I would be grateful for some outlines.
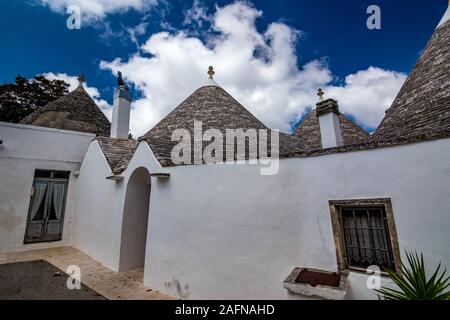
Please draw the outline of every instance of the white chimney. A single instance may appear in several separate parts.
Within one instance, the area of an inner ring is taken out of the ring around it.
[[[340,116],[338,102],[332,99],[323,100],[323,91],[319,89],[320,102],[316,104],[316,113],[319,120],[321,137],[322,147],[324,149],[339,147],[343,145],[343,142],[339,114]]]
[[[131,94],[128,88],[124,82],[122,76],[121,71],[118,74],[118,87],[115,91],[114,96],[113,111],[111,129],[111,138],[120,139],[128,139],[129,135],[130,109],[132,98]]]

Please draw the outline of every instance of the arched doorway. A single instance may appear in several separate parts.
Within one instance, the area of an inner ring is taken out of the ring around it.
[[[149,171],[142,167],[135,170],[131,176],[128,182],[125,201],[123,216],[121,240],[120,256],[119,271],[125,271],[144,267],[146,246],[149,205],[151,187]]]

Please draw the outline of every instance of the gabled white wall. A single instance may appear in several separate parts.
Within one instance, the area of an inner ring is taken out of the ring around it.
[[[131,175],[137,168],[142,167],[146,168],[150,173],[161,173],[166,171],[161,166],[154,155],[146,141],[141,141],[138,146],[126,170],[124,171],[123,175],[127,180]]]
[[[126,250],[126,248],[122,248],[122,239],[127,235],[122,233],[128,230],[124,231],[123,218],[124,218],[123,213],[125,210],[126,195],[127,187],[133,174],[137,170],[142,172],[142,168],[145,168],[148,173],[160,173],[165,171],[160,165],[147,143],[146,141],[141,141],[138,146],[132,158],[129,163],[127,168],[121,175],[125,178],[121,181],[116,183],[114,202],[113,230],[112,232],[118,236],[117,241],[112,241],[116,255],[116,259],[118,266],[120,260],[121,250]],[[149,250],[149,240],[147,234],[145,254],[147,257]],[[151,190],[150,193],[150,203],[151,201]],[[157,179],[154,178],[151,180],[155,181]],[[150,223],[150,219],[148,219],[148,224]]]
[[[62,241],[24,245],[23,243],[30,200],[30,194],[36,169],[58,170],[74,172],[78,170],[89,143],[96,136],[92,134],[32,126],[0,122],[0,140],[3,140],[3,145],[0,149],[0,252],[6,252],[66,245],[70,244],[71,226],[75,203],[77,178],[72,174],[69,181],[62,237]]]
[[[139,168],[146,168],[150,173],[167,172],[171,174],[169,179],[152,178],[145,260],[144,284],[152,288],[181,298],[236,299],[283,299],[288,297],[281,283],[294,267],[299,266],[333,270],[337,268],[328,201],[342,199],[391,197],[401,250],[417,250],[423,252],[431,267],[440,260],[450,266],[449,232],[450,224],[450,152],[450,139],[357,152],[281,161],[279,174],[275,176],[260,176],[259,167],[244,165],[187,166],[162,169],[145,141],[140,143],[121,181],[106,180],[111,171],[97,142],[91,142],[80,171],[76,213],[73,229],[73,245],[114,270],[119,270],[122,246],[123,220],[127,185],[132,174]],[[350,276],[348,298],[376,298],[365,286],[367,275],[352,272]]]
[[[114,181],[105,179],[111,175],[111,170],[101,149],[97,141],[93,141],[89,146],[80,169],[80,173],[78,178],[77,203],[73,226],[73,237],[72,242],[74,246],[110,268],[116,270],[117,268],[113,243],[117,235],[112,233],[113,227],[113,213],[112,209],[115,185]]]
[[[124,180],[118,181],[105,179],[113,174],[97,141],[93,141],[90,145],[82,164],[79,177],[79,188],[77,200],[76,217],[74,222],[73,245],[115,271],[120,270],[120,262],[124,211],[127,187],[130,177],[136,169],[144,167],[150,172],[160,172],[161,168],[146,142],[140,143],[127,168],[121,175]]]
[[[299,159],[281,160],[279,175],[260,177],[258,167],[242,165],[191,166],[167,168],[171,175],[168,180],[153,180],[152,186],[144,284],[154,289],[183,298],[198,299],[282,299],[287,297],[283,281],[294,267],[311,267],[333,271],[337,269],[336,256],[328,200],[391,197],[401,251],[416,250],[423,253],[431,268],[440,261],[450,267],[450,154],[450,139],[417,144]],[[354,273],[350,277],[348,298],[377,298],[365,288],[367,275]]]

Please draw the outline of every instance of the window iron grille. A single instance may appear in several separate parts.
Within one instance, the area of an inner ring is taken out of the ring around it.
[[[348,267],[352,268],[366,268],[372,265],[376,265],[383,269],[388,269],[395,270],[395,264],[392,250],[386,213],[384,207],[341,207],[339,216],[344,242],[346,256]]]

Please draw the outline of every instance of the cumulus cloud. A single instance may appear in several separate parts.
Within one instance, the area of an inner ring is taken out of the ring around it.
[[[86,82],[84,82],[83,85],[86,91],[94,101],[111,122],[112,116],[112,106],[106,101],[102,99],[99,91],[97,88],[88,86]],[[69,84],[69,91],[73,91],[77,88],[79,83],[78,76],[71,76],[64,73],[57,73],[49,72],[42,75],[49,80],[62,80]]]
[[[39,3],[50,8],[52,11],[60,13],[65,13],[67,8],[72,5],[78,6],[81,10],[82,15],[89,20],[93,20],[102,18],[111,13],[123,12],[131,9],[138,11],[146,11],[157,4],[157,0],[35,0]]]
[[[392,101],[406,78],[403,74],[376,68],[371,68],[347,76],[342,86],[332,85],[334,77],[325,59],[309,61],[299,66],[296,47],[300,32],[284,23],[273,22],[262,32],[256,28],[256,20],[264,14],[247,2],[238,2],[222,7],[216,7],[216,11],[209,16],[197,1],[185,21],[206,20],[210,22],[209,36],[205,39],[193,36],[187,29],[153,34],[128,60],[124,61],[118,58],[112,61],[101,61],[100,68],[114,72],[122,71],[126,80],[133,84],[142,93],[141,98],[134,102],[131,117],[131,130],[136,135],[142,135],[190,94],[205,82],[207,66],[214,65],[216,73],[216,81],[269,127],[289,133],[292,129],[292,124],[297,122],[308,109],[314,107],[317,100],[316,92],[320,86],[327,91],[327,97],[339,98],[342,112],[354,115],[359,123],[367,127],[375,127],[381,120],[385,110]]]
[[[371,67],[366,70],[355,73],[346,77],[344,86],[340,87],[336,87],[332,86],[328,88],[328,96],[338,98],[340,105],[340,110],[345,113],[354,116],[361,125],[371,128],[376,128],[384,116],[384,111],[389,108],[406,79],[406,74],[380,69],[381,68]]]

